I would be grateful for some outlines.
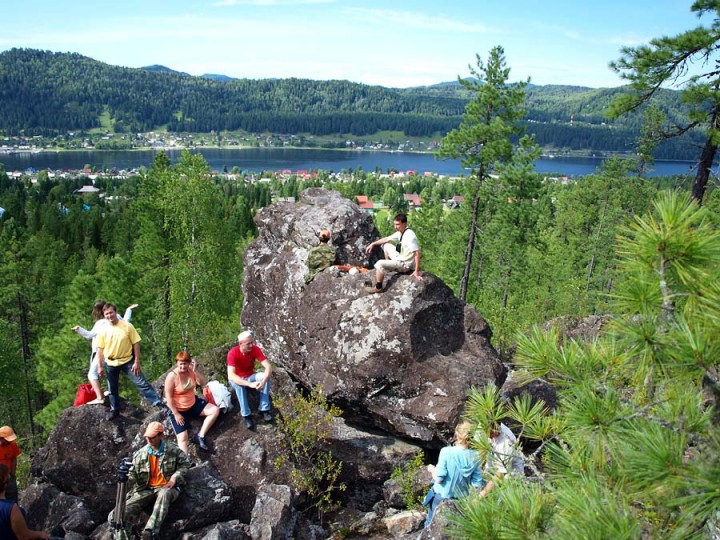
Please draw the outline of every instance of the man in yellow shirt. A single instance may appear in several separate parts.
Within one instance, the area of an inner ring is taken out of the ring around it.
[[[156,406],[165,407],[160,397],[156,391],[143,375],[140,365],[140,337],[132,324],[118,318],[115,304],[107,303],[103,309],[103,316],[111,324],[98,337],[98,373],[101,378],[105,368],[107,372],[107,377],[110,394],[109,398],[111,407],[106,417],[107,420],[112,420],[118,417],[120,411],[119,388],[119,378],[121,371],[134,383],[144,398]]]

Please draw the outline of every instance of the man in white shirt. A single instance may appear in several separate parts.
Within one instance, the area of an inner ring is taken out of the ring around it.
[[[524,464],[522,454],[518,447],[518,442],[516,437],[510,429],[502,423],[490,427],[489,438],[493,449],[487,454],[484,470],[484,475],[486,478],[486,484],[480,492],[481,496],[485,496],[497,486],[498,482],[508,475],[524,476]]]
[[[407,272],[414,271],[413,275],[422,282],[423,278],[420,273],[420,251],[417,237],[413,231],[407,227],[407,214],[401,213],[394,216],[394,223],[395,233],[370,243],[365,250],[369,254],[375,247],[383,246],[384,258],[379,260],[375,263],[376,283],[374,287],[369,287],[367,291],[371,294],[383,292],[383,282],[386,272],[390,271],[401,272]]]

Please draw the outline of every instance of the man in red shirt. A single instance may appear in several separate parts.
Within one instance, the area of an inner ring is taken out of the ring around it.
[[[5,491],[5,495],[6,499],[17,501],[18,497],[17,483],[16,479],[17,459],[21,452],[16,442],[16,435],[13,429],[9,426],[2,426],[0,429],[0,462],[8,468],[9,474],[7,485]]]
[[[228,380],[236,393],[240,407],[240,411],[245,425],[251,431],[254,427],[247,395],[248,388],[260,391],[260,401],[258,409],[262,414],[264,421],[268,423],[274,421],[271,413],[270,392],[270,384],[269,379],[272,372],[272,367],[262,351],[255,343],[253,334],[249,331],[244,331],[238,335],[238,345],[230,349],[227,356],[227,366]],[[255,365],[256,361],[262,366],[263,370],[255,372]]]

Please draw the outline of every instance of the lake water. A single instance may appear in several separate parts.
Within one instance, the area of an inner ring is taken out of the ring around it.
[[[453,176],[466,173],[458,160],[438,160],[431,154],[366,151],[339,151],[316,149],[274,148],[253,148],[249,149],[203,149],[195,150],[205,157],[212,169],[230,171],[236,166],[242,171],[314,170],[318,169],[337,172],[346,169],[373,171],[377,168],[384,172],[391,168],[401,171],[413,170],[420,174],[428,171],[444,175]],[[60,170],[81,169],[87,164],[100,169],[129,169],[152,165],[155,151],[84,151],[0,154],[0,160],[6,171],[23,170],[30,168]],[[541,158],[534,164],[538,172],[569,176],[580,176],[594,173],[601,164],[601,158]],[[692,162],[663,161],[655,164],[650,176],[665,176],[694,173]],[[172,161],[177,161],[181,153],[180,149],[167,152]]]

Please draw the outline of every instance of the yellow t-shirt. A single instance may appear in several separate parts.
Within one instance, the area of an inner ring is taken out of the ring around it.
[[[133,345],[141,340],[139,335],[132,324],[128,323],[123,320],[118,320],[117,325],[108,324],[101,334],[98,337],[98,348],[103,349],[104,358],[106,363],[111,366],[119,366],[124,364],[132,359]]]

